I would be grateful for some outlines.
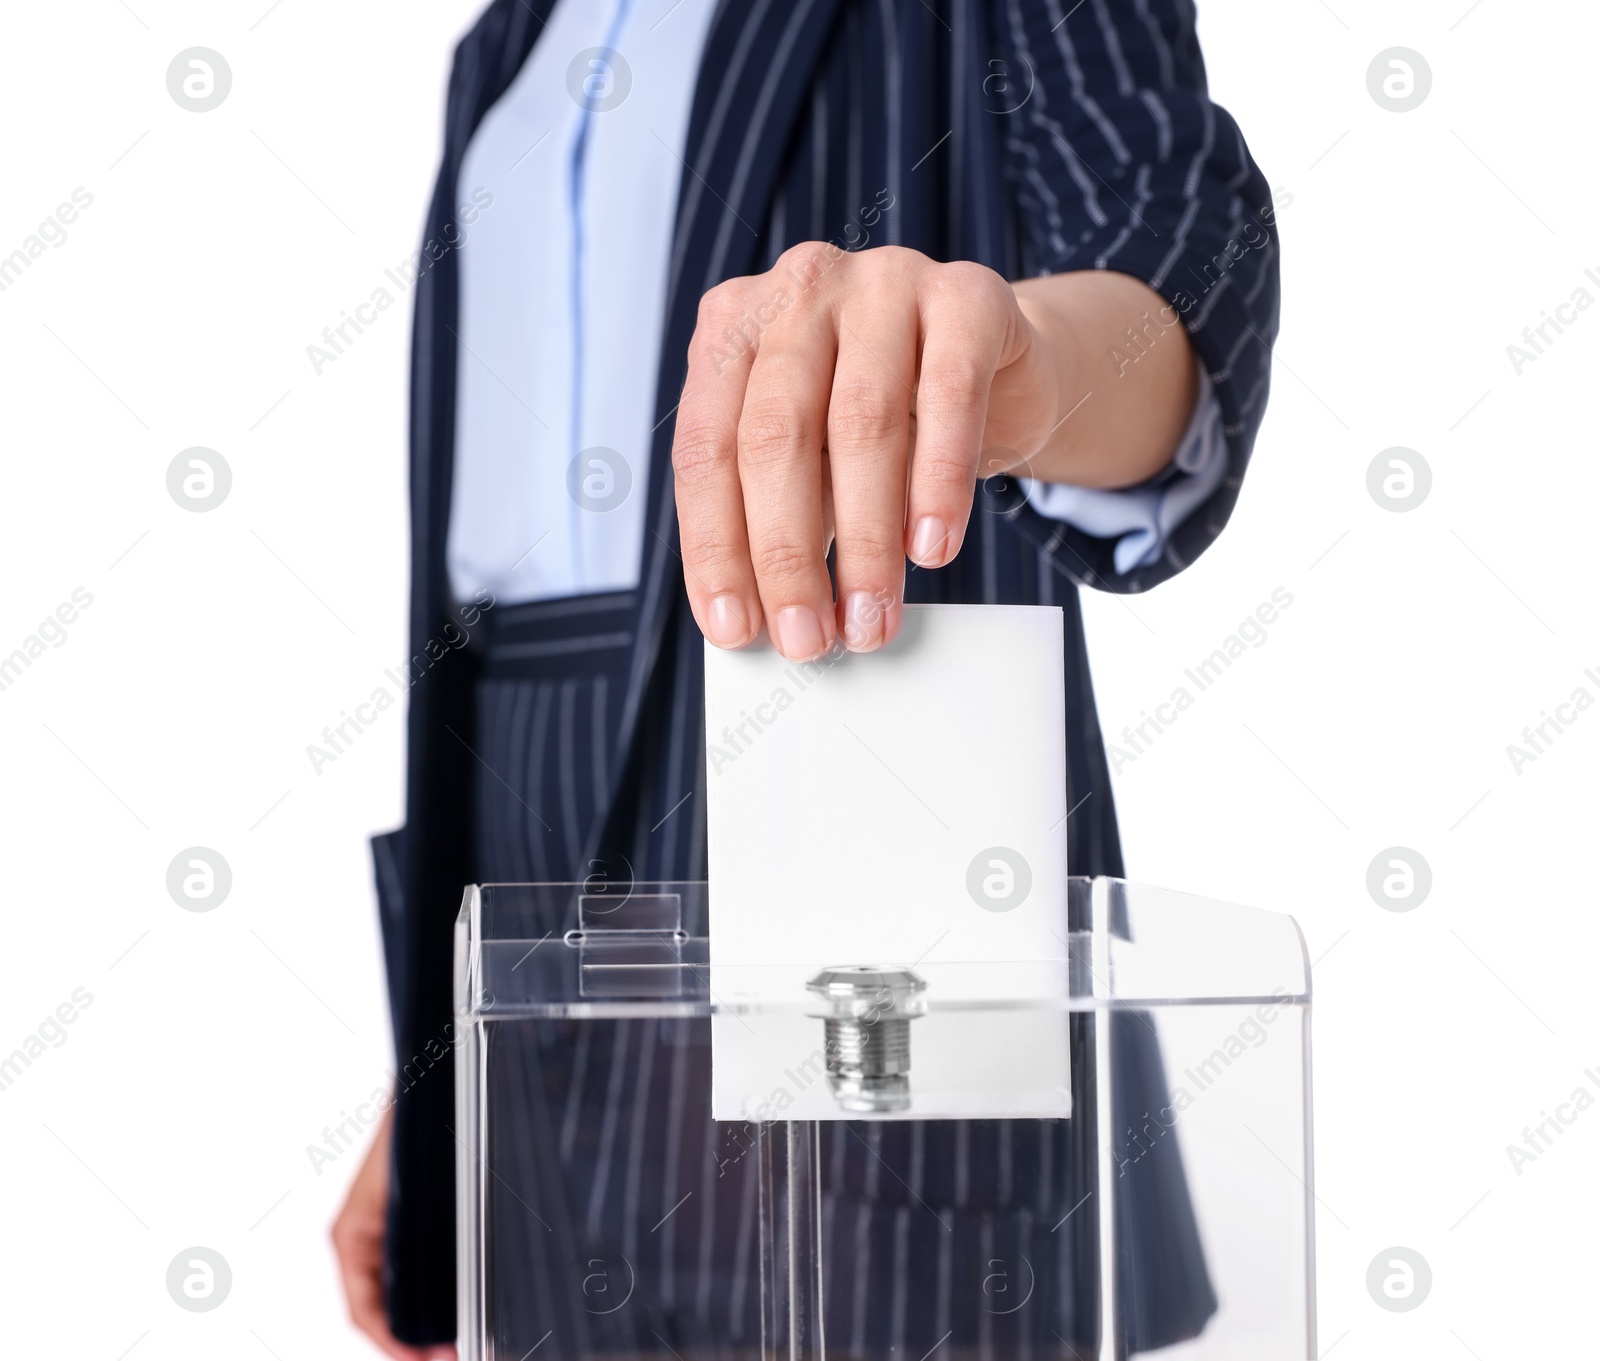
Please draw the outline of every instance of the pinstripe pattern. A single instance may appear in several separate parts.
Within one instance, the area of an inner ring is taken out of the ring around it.
[[[755,1131],[709,1125],[709,1032],[704,1021],[632,1021],[495,1025],[489,1034],[488,1079],[503,1097],[490,1111],[492,1325],[500,1353],[521,1356],[537,1342],[548,1356],[664,1354],[667,1345],[683,1357],[730,1356],[759,1335]],[[906,1150],[936,1127],[831,1125],[823,1131],[823,1295],[830,1348],[856,1357],[922,1356],[942,1340],[980,1357],[1067,1356],[1063,1341],[1086,1347],[1094,1335],[1094,1281],[1073,1216],[1079,1177],[1055,1178],[1060,1156],[1093,1156],[1071,1147],[1067,1124],[957,1124],[969,1140],[966,1162],[933,1156],[948,1166],[918,1186]],[[1126,1312],[1138,1350],[1191,1333],[1215,1305],[1206,1289],[1196,1296],[1181,1232],[1161,1234],[1173,1217],[1167,1212],[1144,1224],[1143,1260],[1124,1261]],[[1181,1171],[1172,1161],[1140,1163],[1131,1175],[1182,1204]],[[1014,1198],[995,1185],[1007,1139],[1012,1143]],[[1125,1016],[1114,1030],[1117,1045],[1128,1045],[1141,1023]],[[582,1284],[599,1269],[617,1294],[606,1298]],[[628,1303],[613,1313],[598,1307],[625,1293]],[[559,1118],[577,1102],[586,1113],[576,1121]]]
[[[1147,280],[1179,309],[1221,401],[1231,466],[1221,489],[1175,532],[1160,563],[1118,575],[1109,542],[1037,515],[1005,479],[981,487],[963,555],[947,569],[909,572],[907,599],[1060,604],[1066,613],[1068,849],[1075,872],[1122,872],[1076,587],[1143,591],[1194,560],[1231,513],[1265,401],[1277,311],[1277,243],[1267,187],[1231,118],[1209,101],[1189,0],[725,0],[712,24],[691,119],[671,266],[640,586],[622,627],[591,630],[594,646],[493,657],[468,648],[426,667],[410,698],[407,827],[375,843],[397,1055],[413,1054],[449,1017],[450,924],[464,881],[577,877],[589,858],[624,856],[639,878],[703,878],[706,852],[700,641],[683,594],[670,475],[671,423],[699,295],[715,281],[763,268],[797,238],[856,246],[894,241],[941,259],[977,259],[1009,275],[1113,267]],[[544,1354],[657,1347],[650,1334],[695,1346],[749,1339],[756,1311],[753,1158],[722,1169],[709,1156],[705,1057],[693,1039],[640,1023],[530,1040],[505,1032],[496,1056],[511,1106],[524,1102],[529,1118],[500,1132],[510,1174],[568,1212],[547,1231],[507,1223],[501,1253],[526,1267],[524,1303],[556,1331]],[[1070,1123],[831,1126],[824,1137],[830,1335],[864,1351],[896,1345],[917,1357],[948,1331],[987,1355],[1060,1355],[1059,1338],[1086,1337],[1093,1293],[1081,1278],[1083,1214],[1052,1233],[1093,1163]],[[391,1313],[399,1337],[427,1342],[453,1333],[450,1078],[429,1075],[398,1101],[390,1227]],[[443,561],[454,417],[455,260],[447,255],[418,281],[413,359],[411,636],[419,659],[450,611]],[[1142,1348],[1191,1331],[1212,1307],[1176,1159],[1147,1158],[1123,1206],[1143,1256],[1127,1264],[1129,1325]],[[466,139],[525,59],[550,8],[546,0],[495,0],[459,48],[450,86],[445,157],[428,230],[448,219]],[[601,1324],[552,1287],[595,1242],[634,1245],[649,1280],[642,1314]],[[1049,1286],[1050,1305],[1023,1324],[984,1314],[973,1293],[987,1251],[1026,1254]],[[1161,1092],[1160,1060],[1148,1029],[1126,1016],[1113,1027],[1114,1055],[1130,1102]],[[647,1228],[689,1191],[694,1195],[653,1234]],[[1075,1063],[1093,1062],[1075,1033]]]

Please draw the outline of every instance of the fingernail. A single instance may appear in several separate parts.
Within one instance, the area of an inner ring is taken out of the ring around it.
[[[743,603],[736,595],[723,594],[715,597],[710,604],[708,623],[708,635],[713,644],[722,648],[733,649],[741,647],[749,640],[752,631]]]
[[[875,595],[865,591],[855,591],[846,596],[844,615],[844,635],[846,644],[852,651],[865,652],[877,649],[884,644],[885,612]]]
[[[941,519],[934,516],[925,516],[917,523],[912,540],[911,559],[920,565],[931,565],[942,561],[949,536],[949,530]]]
[[[780,651],[791,660],[809,660],[819,655],[824,649],[824,634],[820,620],[814,611],[803,607],[789,607],[779,611],[776,620],[777,643]]]

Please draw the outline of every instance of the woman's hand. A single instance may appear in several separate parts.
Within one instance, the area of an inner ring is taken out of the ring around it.
[[[383,1278],[393,1106],[384,1114],[371,1147],[352,1184],[345,1203],[332,1228],[331,1237],[339,1263],[348,1312],[352,1322],[386,1354],[400,1361],[431,1361],[435,1358],[455,1358],[455,1348],[450,1345],[416,1348],[399,1342],[390,1331],[386,1309]]]
[[[942,264],[897,246],[850,253],[823,242],[788,250],[769,273],[721,283],[702,298],[676,427],[673,460],[686,586],[700,628],[719,647],[742,647],[765,628],[782,654],[804,660],[826,651],[841,634],[851,650],[870,651],[893,639],[900,625],[905,558],[930,569],[948,563],[960,549],[978,478],[1016,470],[1044,480],[1095,486],[1131,486],[1169,462],[1194,403],[1193,359],[1177,317],[1151,289],[1130,276],[1090,271],[1009,283],[990,269],[968,262]],[[825,558],[836,539],[837,604]],[[1131,327],[1144,339],[1131,349],[1122,332]]]

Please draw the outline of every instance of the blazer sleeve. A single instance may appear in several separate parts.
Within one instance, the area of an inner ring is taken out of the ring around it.
[[[1217,488],[1174,529],[1157,561],[1118,572],[1113,557],[1116,541],[1039,515],[1017,488],[1005,498],[1017,529],[1051,553],[1061,570],[1080,584],[1128,594],[1148,589],[1190,564],[1220,533],[1235,504],[1267,399],[1279,308],[1279,240],[1271,191],[1233,118],[1209,98],[1191,0],[999,0],[990,17],[1016,104],[1005,112],[1005,168],[1013,189],[1023,275],[1106,268],[1138,277],[1168,301],[1137,334],[1124,335],[1109,361],[1130,363],[1176,324],[1185,328],[1220,400],[1228,467]]]

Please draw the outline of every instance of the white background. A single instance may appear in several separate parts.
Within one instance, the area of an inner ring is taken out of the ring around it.
[[[304,1150],[382,1082],[390,1051],[365,835],[399,821],[403,722],[396,706],[318,776],[304,750],[405,657],[404,421],[409,305],[389,311],[317,377],[304,350],[413,251],[436,162],[448,50],[473,6],[90,2],[8,7],[0,74],[7,148],[0,253],[10,253],[79,185],[94,203],[0,300],[6,475],[0,654],[82,586],[95,602],[0,699],[7,906],[0,960],[0,1053],[82,986],[95,1001],[0,1099],[6,1342],[18,1354],[325,1357],[369,1354],[343,1320],[325,1233],[358,1153],[315,1173]],[[1600,1110],[1588,1112],[1518,1176],[1505,1151],[1600,1065],[1593,974],[1594,709],[1518,775],[1505,748],[1600,665],[1588,539],[1597,487],[1591,389],[1600,311],[1588,313],[1518,377],[1504,348],[1600,268],[1591,139],[1597,22],[1590,6],[1483,0],[1234,0],[1202,7],[1214,92],[1238,117],[1281,200],[1286,308],[1272,403],[1231,528],[1197,566],[1146,599],[1087,599],[1099,698],[1109,736],[1167,695],[1276,586],[1295,597],[1268,636],[1116,778],[1131,875],[1298,915],[1316,964],[1320,1309],[1323,1347],[1361,1358],[1571,1355],[1590,1337]],[[213,1314],[181,1313],[163,1289],[167,1262],[194,1243],[216,1248],[233,1266],[233,1295]],[[1364,1287],[1368,1262],[1396,1243],[1427,1257],[1434,1293],[1412,1314],[1378,1310]],[[168,862],[194,844],[222,852],[235,884],[218,911],[180,912],[164,888]],[[221,451],[235,481],[216,512],[187,514],[166,494],[166,466],[192,444]],[[178,109],[164,82],[173,55],[201,44],[226,55],[234,89],[213,113]],[[1434,88],[1416,111],[1388,113],[1366,93],[1367,63],[1396,44],[1425,55]],[[1369,861],[1395,844],[1426,857],[1434,888],[1414,912],[1381,911],[1364,887]],[[1434,474],[1426,503],[1396,515],[1367,494],[1367,464],[1395,444],[1420,451]]]

